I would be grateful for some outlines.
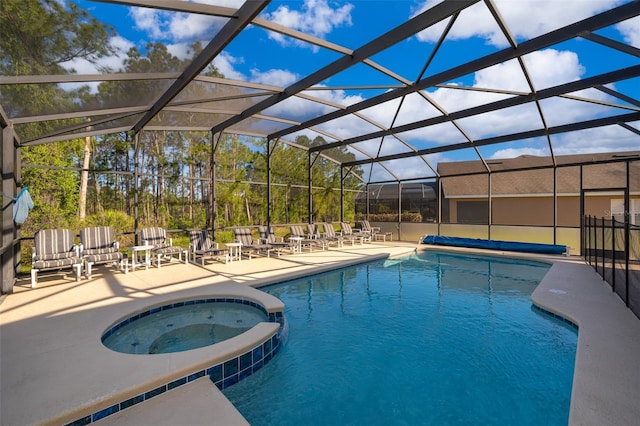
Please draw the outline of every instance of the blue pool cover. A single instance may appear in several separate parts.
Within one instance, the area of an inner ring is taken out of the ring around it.
[[[508,251],[534,253],[559,255],[568,252],[567,247],[564,245],[518,242],[480,239],[428,235],[423,238],[422,243],[436,245],[461,247],[487,249]]]

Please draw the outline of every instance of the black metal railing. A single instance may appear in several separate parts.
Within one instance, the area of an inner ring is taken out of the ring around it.
[[[640,226],[634,225],[627,222],[619,222],[614,219],[598,218],[590,216],[585,216],[582,238],[582,253],[586,260],[602,277],[635,315],[640,319]]]

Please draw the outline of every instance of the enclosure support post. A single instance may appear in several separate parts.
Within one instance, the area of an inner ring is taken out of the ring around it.
[[[312,224],[314,219],[313,214],[313,209],[312,188],[312,168],[313,164],[312,159],[312,155],[311,151],[308,151],[308,208],[308,224]]]
[[[398,240],[402,240],[401,228],[402,216],[402,183],[398,181],[397,189],[398,187],[398,213],[397,220],[398,236]]]
[[[369,218],[370,212],[370,197],[369,190],[369,186],[368,182],[365,186],[366,196],[365,198],[366,206],[365,212],[366,220],[370,220],[370,216]]]
[[[487,228],[488,235],[488,239],[491,240],[491,235],[492,213],[492,185],[491,187],[492,181],[492,175],[490,171],[488,174],[488,219],[488,230]]]
[[[1,262],[2,282],[1,293],[4,294],[12,293],[16,278],[16,273],[19,267],[20,261],[20,246],[19,242],[20,232],[13,219],[13,199],[0,195],[2,202],[2,246]],[[0,153],[0,161],[2,173],[2,193],[15,196],[17,187],[20,183],[20,153],[16,146],[13,129],[12,127],[6,125],[2,117],[0,117],[0,122],[3,127],[0,138],[2,143],[2,147]]]
[[[216,153],[223,135],[221,131],[215,139],[215,134],[211,132],[211,157],[210,164],[211,162],[209,193],[209,202],[208,227],[210,226],[212,230],[212,235],[215,242],[216,236],[217,202],[216,189],[217,185],[216,164]]]
[[[139,223],[139,166],[140,133],[136,131],[134,138],[134,199],[134,236],[137,232]],[[135,241],[135,235],[134,238]]]
[[[341,173],[340,184],[340,221],[344,221],[344,183],[345,175],[344,168],[342,165],[340,168]]]
[[[438,208],[437,227],[437,235],[441,235],[442,210],[442,179],[438,177],[437,181],[438,185]]]
[[[267,183],[266,195],[267,205],[267,226],[271,226],[271,204],[272,200],[271,189],[271,139],[267,139],[266,150],[266,159],[267,171],[266,169]],[[275,142],[274,145],[275,148]]]
[[[582,231],[580,234],[580,245],[581,249],[579,254],[586,257],[586,248],[585,244],[586,244],[584,233],[585,225],[584,214],[585,216],[585,204],[584,199],[585,195],[583,189],[583,167],[581,164],[579,167],[579,179],[580,201],[580,228]]]
[[[557,168],[554,164],[553,171],[553,244],[557,244]]]

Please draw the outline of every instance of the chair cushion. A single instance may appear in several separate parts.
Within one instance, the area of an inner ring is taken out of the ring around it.
[[[109,248],[113,247],[115,242],[112,227],[95,227],[85,228],[80,231],[80,237],[84,250],[101,249]]]
[[[197,251],[206,251],[211,249],[215,247],[215,243],[213,241],[209,236],[208,231],[204,230],[195,230],[193,231],[189,231],[189,237],[191,246]]]
[[[157,227],[149,227],[141,230],[140,234],[140,238],[141,242],[146,242],[146,244],[152,245],[156,248],[160,248],[168,246],[166,243],[166,232],[163,228]]]
[[[32,268],[38,270],[66,267],[79,264],[81,263],[81,258],[74,256],[55,260],[38,260],[33,263]]]
[[[182,252],[182,248],[181,248],[177,246],[164,246],[166,247],[161,247],[157,248],[155,247],[151,250],[155,253],[168,255],[169,254],[178,254]]]
[[[117,251],[115,252],[106,253],[98,254],[86,255],[85,258],[87,262],[94,263],[104,263],[114,261],[118,261],[123,258],[123,254]]]
[[[82,254],[86,256],[87,255],[104,255],[112,253],[117,253],[118,249],[116,247],[112,247],[110,248],[90,249],[83,249]]]
[[[69,251],[71,252],[59,253],[47,254],[37,255],[34,257],[34,261],[42,260],[44,261],[53,260],[57,260],[75,257],[76,255],[75,251]]]
[[[36,260],[53,260],[67,257],[75,255],[74,244],[74,236],[73,232],[67,229],[45,229],[37,232],[34,237],[35,257]]]
[[[236,228],[238,229],[234,229],[235,238],[241,243],[246,246],[250,246],[253,245],[253,240],[250,229],[246,228]]]

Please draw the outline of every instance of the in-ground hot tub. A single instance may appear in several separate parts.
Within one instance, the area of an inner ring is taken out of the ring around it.
[[[254,302],[242,299],[220,298],[181,301],[149,309],[133,316],[111,327],[102,337],[103,344],[114,351],[132,354],[155,354],[185,351],[215,344],[239,335],[249,330],[260,322],[270,322],[270,316],[264,307]],[[278,318],[274,315],[271,322]]]
[[[96,400],[75,409],[73,417],[69,416],[63,424],[86,424],[97,421],[198,380],[207,378],[219,389],[226,389],[263,368],[275,357],[286,340],[288,332],[287,322],[283,314],[284,305],[280,299],[252,287],[234,283],[221,283],[206,287],[206,295],[194,289],[157,296],[158,301],[152,305],[143,305],[145,298],[115,306],[120,319],[105,327],[105,332],[100,336],[108,361],[121,366],[121,371],[132,379],[125,379],[105,398]],[[128,340],[124,337],[132,325],[139,327],[135,340]],[[111,350],[106,347],[111,340],[120,342]],[[126,307],[136,305],[136,310],[130,312]],[[143,324],[153,318],[152,325]],[[188,314],[180,313],[184,308]]]

